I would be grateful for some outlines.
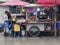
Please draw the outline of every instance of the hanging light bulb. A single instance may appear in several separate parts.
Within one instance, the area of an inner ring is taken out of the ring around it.
[[[22,12],[25,12],[27,10],[23,8],[22,7]]]

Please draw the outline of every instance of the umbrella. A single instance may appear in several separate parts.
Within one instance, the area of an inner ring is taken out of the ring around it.
[[[42,6],[49,6],[47,7],[51,6],[50,7],[57,5],[55,3],[55,0],[38,0],[37,3]]]
[[[60,5],[60,0],[37,0],[37,3],[40,4],[51,4]]]
[[[55,4],[39,4],[37,5],[44,6],[50,7],[55,6]]]
[[[60,5],[60,0],[56,0],[56,4],[59,5]]]
[[[0,4],[2,6],[20,6],[18,5],[22,6],[25,6],[31,4],[20,0],[11,0],[11,1]]]
[[[45,3],[51,4],[55,4],[55,0],[38,0],[37,3],[42,4],[40,3],[47,4]]]

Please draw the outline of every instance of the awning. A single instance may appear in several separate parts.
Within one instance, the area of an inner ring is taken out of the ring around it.
[[[0,5],[5,6],[16,6],[14,5],[19,6],[17,5],[24,6],[31,4],[20,0],[11,0],[11,1],[4,3],[0,4]]]

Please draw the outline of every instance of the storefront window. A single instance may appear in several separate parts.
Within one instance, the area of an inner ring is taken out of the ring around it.
[[[18,8],[15,6],[10,6],[9,9],[10,13],[13,14],[20,14],[21,12],[21,8],[22,7]]]

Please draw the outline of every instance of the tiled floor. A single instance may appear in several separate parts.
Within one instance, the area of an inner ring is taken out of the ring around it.
[[[4,37],[3,34],[0,34],[0,45],[60,45],[60,37],[28,37],[26,38],[27,37],[20,38],[16,37],[18,38],[8,37]]]

